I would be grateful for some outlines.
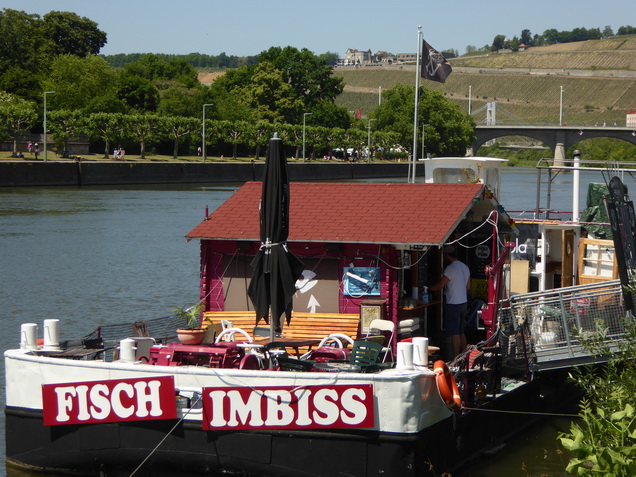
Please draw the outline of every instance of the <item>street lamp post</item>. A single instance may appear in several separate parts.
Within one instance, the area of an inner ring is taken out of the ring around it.
[[[422,158],[426,158],[425,149],[425,130],[427,126],[430,126],[427,124],[423,124],[422,127]]]
[[[43,160],[47,162],[47,94],[55,94],[55,91],[46,91],[44,92],[43,115]]]
[[[372,161],[371,160],[371,133],[370,135],[371,127],[371,121],[376,120],[374,119],[369,119],[368,122],[368,149],[367,147],[368,155],[368,162]]]
[[[205,125],[206,116],[205,113],[205,108],[209,106],[213,106],[213,103],[209,103],[207,104],[203,104],[202,119],[202,159],[204,163],[207,157],[206,146]]]
[[[563,116],[563,95],[564,89],[562,85],[560,88],[560,101],[559,120],[559,126],[563,126],[564,125]]]
[[[303,152],[302,150],[303,162],[305,159],[305,134],[306,122],[306,118],[309,114],[310,115],[314,113],[303,113]]]

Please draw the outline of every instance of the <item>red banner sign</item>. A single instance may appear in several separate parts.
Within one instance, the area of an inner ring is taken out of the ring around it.
[[[58,384],[42,385],[44,425],[84,424],[91,423],[146,420],[176,419],[176,405],[174,379],[171,375],[158,377]]]
[[[369,428],[374,426],[373,384],[343,385],[250,387],[203,388],[203,430],[213,430],[273,429],[360,428]]]

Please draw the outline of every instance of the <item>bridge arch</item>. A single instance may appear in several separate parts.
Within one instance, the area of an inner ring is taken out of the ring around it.
[[[487,126],[477,125],[476,130],[476,139],[472,145],[472,153],[475,154],[478,149],[488,141],[507,136],[516,136],[529,137],[542,142],[552,150],[554,159],[563,159],[566,151],[575,144],[585,139],[600,137],[606,137],[624,140],[636,145],[636,129],[621,127],[603,127],[549,126],[523,126],[503,125]]]

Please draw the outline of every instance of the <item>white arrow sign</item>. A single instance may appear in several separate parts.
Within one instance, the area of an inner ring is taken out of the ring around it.
[[[316,298],[315,298],[313,294],[310,297],[308,304],[308,308],[310,311],[310,313],[316,313],[316,307],[319,307],[320,305]]]

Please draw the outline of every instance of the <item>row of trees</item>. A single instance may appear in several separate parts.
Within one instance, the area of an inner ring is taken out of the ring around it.
[[[514,51],[518,51],[519,45],[534,46],[542,46],[555,44],[608,38],[615,35],[611,26],[605,26],[602,30],[599,28],[593,28],[587,29],[583,27],[573,29],[572,31],[559,31],[555,29],[549,29],[544,31],[542,35],[536,34],[533,35],[529,29],[522,30],[521,34],[510,39],[503,35],[499,34],[495,36],[492,44],[478,48],[472,45],[466,46],[466,54],[481,52],[497,51],[503,49],[510,49]],[[622,26],[617,30],[616,35],[627,35],[636,34],[636,27],[629,26]]]
[[[387,150],[409,150],[412,143],[412,107],[415,89],[401,84],[386,92],[386,102],[376,110],[374,118],[368,120],[366,130],[361,127],[344,128],[300,125],[268,120],[247,121],[206,119],[204,130],[201,118],[153,114],[87,113],[76,110],[52,110],[47,113],[48,130],[52,135],[59,151],[69,151],[69,142],[85,135],[104,146],[104,156],[108,157],[111,147],[124,145],[126,149],[137,149],[143,159],[149,146],[163,145],[171,148],[173,157],[177,158],[180,153],[192,154],[202,143],[202,133],[205,129],[205,144],[220,147],[232,145],[232,156],[236,159],[238,146],[252,149],[256,159],[273,133],[277,132],[287,145],[296,148],[296,158],[304,140],[313,157],[325,153],[331,155],[334,148],[363,150],[372,144],[372,149]],[[438,92],[422,90],[420,113],[425,127],[426,151],[435,154],[462,155],[473,139],[473,123]],[[18,140],[36,122],[38,115],[33,103],[3,93],[0,98],[0,130],[13,140],[14,155],[18,155]],[[371,123],[378,125],[372,133]]]

